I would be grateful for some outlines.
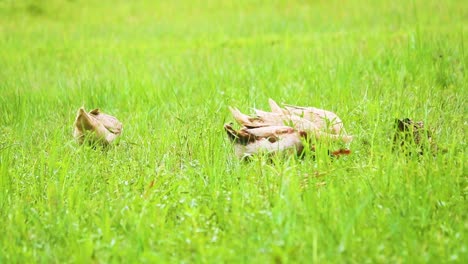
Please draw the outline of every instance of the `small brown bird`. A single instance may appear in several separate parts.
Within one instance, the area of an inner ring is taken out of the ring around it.
[[[434,154],[437,150],[437,147],[434,143],[432,139],[432,135],[431,131],[424,127],[424,121],[418,121],[416,122],[408,118],[406,118],[401,120],[396,118],[395,123],[395,128],[396,130],[393,139],[393,150],[400,150],[408,154],[411,154],[415,152],[420,155],[424,154],[424,150],[431,150]]]
[[[100,144],[106,146],[110,144],[121,134],[122,130],[122,123],[118,121],[115,117],[109,115],[101,112],[99,109],[95,109],[87,113],[82,106],[78,111],[74,124],[74,130],[73,135],[79,144],[83,144],[86,140],[91,144]]]

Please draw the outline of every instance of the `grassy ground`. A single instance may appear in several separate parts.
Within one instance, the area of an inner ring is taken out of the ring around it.
[[[0,227],[0,263],[55,262],[167,262],[250,263],[289,262],[466,263],[468,221],[466,152],[468,7],[463,1],[164,1],[22,1],[0,0]],[[348,131],[355,136],[351,156],[333,161],[319,151],[316,159],[275,159],[270,163],[263,157],[246,164],[237,160],[222,128],[223,123],[233,121],[227,108],[231,104],[248,113],[250,107],[266,108],[269,97],[281,102],[319,107],[335,111],[344,121]],[[90,108],[99,107],[124,122],[124,133],[119,145],[105,152],[77,146],[72,137],[72,125],[76,110],[82,105]],[[448,152],[436,156],[408,157],[391,152],[392,120],[404,117],[422,120],[433,129],[435,140]]]

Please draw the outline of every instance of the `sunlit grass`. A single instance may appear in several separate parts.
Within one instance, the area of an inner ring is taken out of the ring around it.
[[[466,77],[467,7],[462,1],[312,1],[235,1],[172,1],[156,4],[151,1],[0,1],[0,227],[0,263],[31,262],[244,262],[259,263],[282,262],[376,262],[463,263],[467,261],[466,150],[467,81]],[[235,106],[248,112],[250,106],[266,110],[268,98],[291,104],[316,106],[336,112],[344,122],[347,131],[355,136],[350,156],[334,160],[319,149],[315,158],[254,158],[250,163],[238,162],[223,130],[223,124],[233,121],[227,106]],[[120,143],[106,152],[76,145],[72,135],[73,119],[79,106],[98,107],[122,121],[124,128]],[[393,121],[405,117],[421,120],[432,129],[436,142],[446,153],[407,156],[392,152]]]

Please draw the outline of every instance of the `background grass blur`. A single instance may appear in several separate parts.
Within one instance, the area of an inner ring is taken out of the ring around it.
[[[462,1],[298,1],[172,1],[0,0],[0,227],[0,263],[45,262],[249,262],[253,263],[284,262],[467,263],[467,172],[466,167],[467,65],[468,5]],[[233,120],[227,109],[230,104],[248,113],[250,107],[267,108],[268,97],[291,104],[315,106],[334,111],[342,118],[348,131],[355,136],[351,156],[333,161],[319,151],[315,160],[276,159],[271,163],[261,157],[248,164],[237,161],[221,126]],[[116,115],[124,124],[124,133],[119,145],[104,153],[76,145],[71,134],[75,111],[82,105]],[[393,119],[404,117],[422,120],[433,129],[436,142],[448,152],[436,156],[408,157],[391,152]]]

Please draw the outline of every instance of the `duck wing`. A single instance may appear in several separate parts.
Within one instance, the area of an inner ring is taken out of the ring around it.
[[[233,116],[239,124],[248,128],[255,128],[273,126],[284,126],[291,127],[299,131],[300,130],[310,132],[320,129],[316,124],[308,120],[297,115],[291,115],[273,112],[268,112],[256,109],[254,109],[256,116],[252,117],[242,113],[236,108],[230,107],[230,110]]]
[[[273,113],[282,114],[288,114],[288,112],[281,108],[273,99],[269,98],[269,102],[270,108]]]
[[[91,110],[88,114],[92,116],[97,120],[110,132],[117,135],[121,134],[122,130],[122,124],[118,119],[113,116],[103,113],[98,109]]]
[[[224,124],[224,128],[231,142],[238,143],[245,145],[256,140],[255,136],[250,134],[246,131],[241,129],[240,130],[236,130],[232,127],[232,123]]]
[[[298,116],[310,121],[314,123],[318,127],[323,130],[329,131],[334,134],[338,134],[343,133],[345,134],[343,123],[341,119],[333,112],[313,107],[306,107],[289,105],[285,105],[285,109],[289,114]]]
[[[304,107],[300,106],[286,105],[285,109],[281,108],[274,100],[270,98],[269,103],[271,109],[273,113],[298,116],[298,117],[303,118],[313,123],[318,129],[325,130],[329,130],[333,134],[338,134],[342,133],[346,134],[344,128],[343,124],[341,120],[335,113],[325,110],[312,107]]]
[[[306,119],[296,115],[284,114],[275,113],[262,111],[260,110],[255,110],[258,119],[262,120],[265,123],[276,126],[287,126],[292,127],[299,131],[300,130],[308,132],[316,131],[321,128],[316,125],[316,124]]]
[[[252,117],[242,113],[238,109],[233,107],[229,107],[230,110],[235,120],[241,125],[250,128],[252,128],[270,126],[279,126],[284,125],[283,121],[280,115],[276,115],[272,113],[274,115],[267,115]]]
[[[305,107],[288,105],[285,110],[281,109],[274,100],[270,99],[269,101],[272,112],[268,112],[256,109],[254,109],[256,116],[254,117],[244,114],[236,108],[231,107],[229,108],[236,121],[247,129],[263,128],[265,129],[257,131],[270,131],[275,128],[265,128],[266,127],[289,127],[320,140],[321,139],[327,139],[333,141],[341,141],[347,143],[352,141],[353,137],[346,134],[341,120],[337,115],[332,112],[312,107]],[[250,135],[255,133],[255,130],[241,130],[240,134]],[[242,138],[248,138],[247,135]]]

